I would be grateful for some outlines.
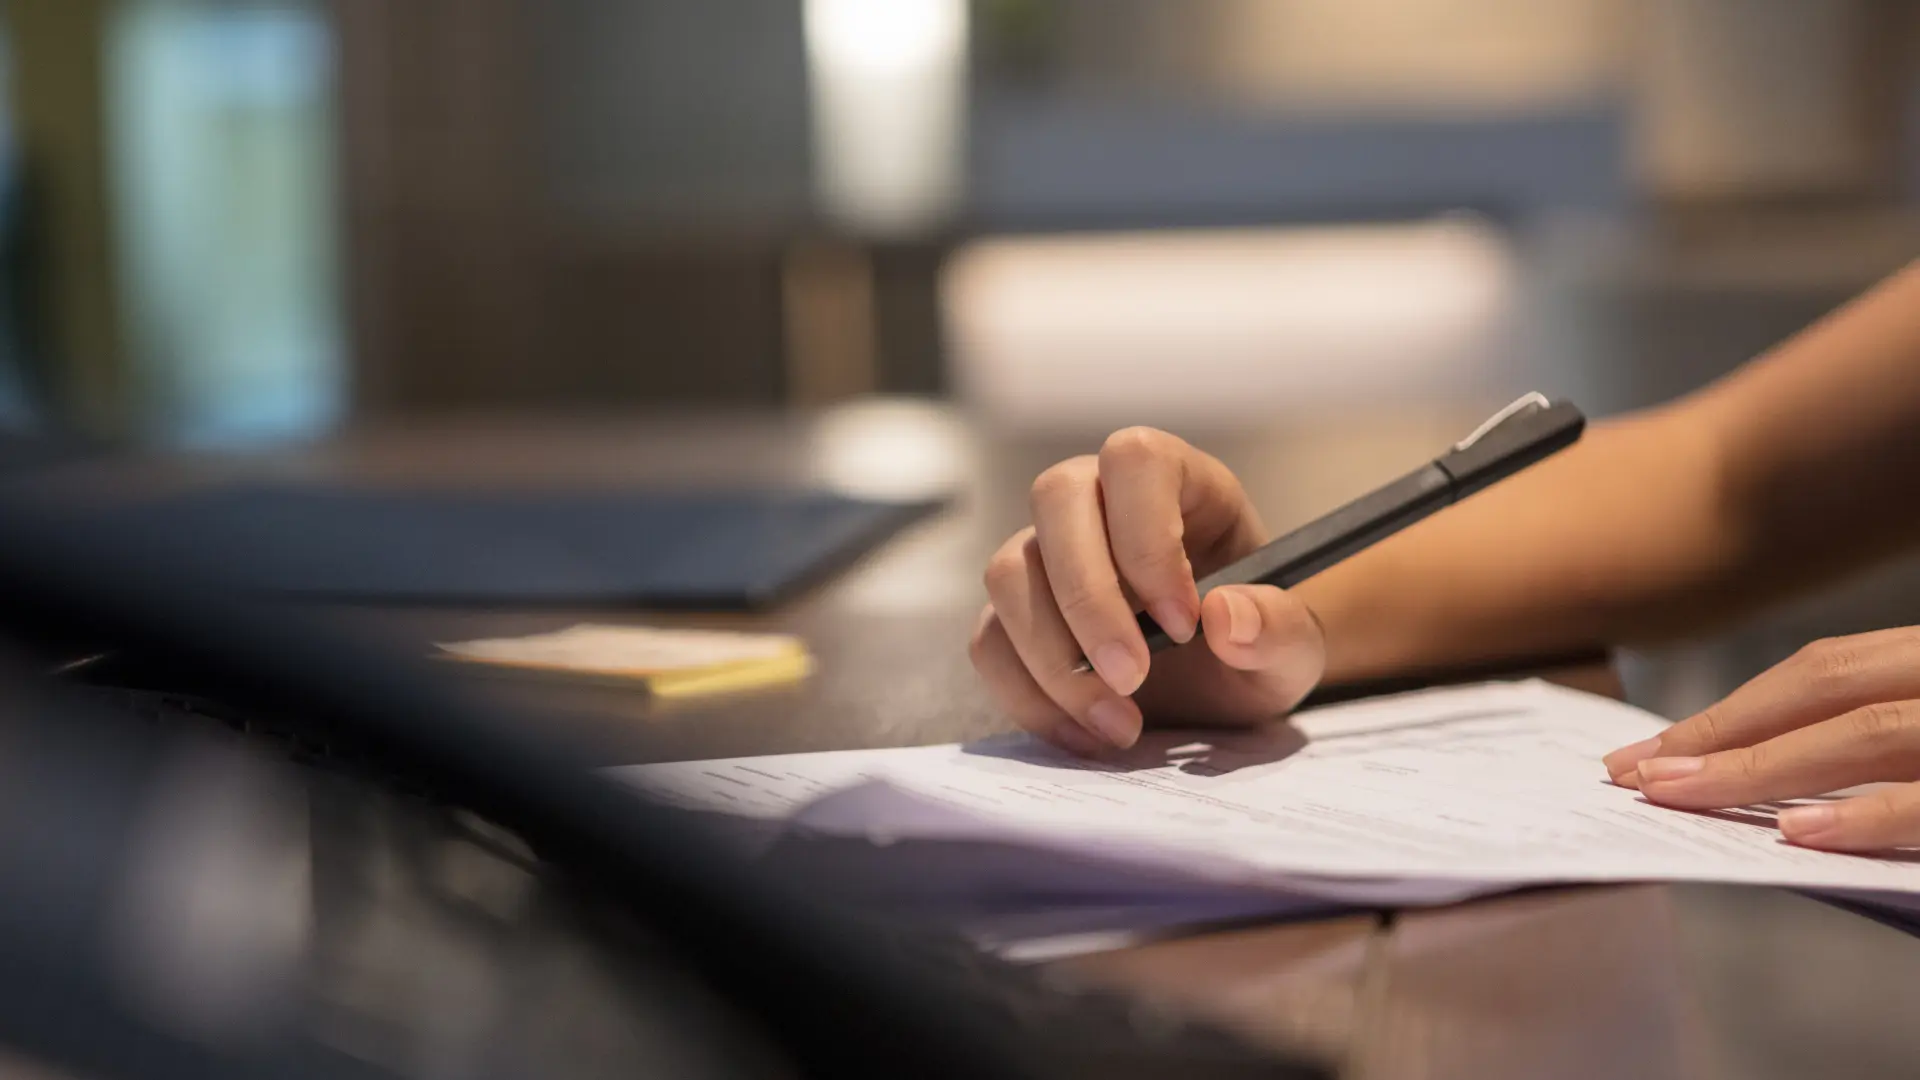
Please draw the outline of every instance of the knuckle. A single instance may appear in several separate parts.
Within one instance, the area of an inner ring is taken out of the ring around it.
[[[1025,580],[1028,568],[1028,561],[1025,550],[1033,531],[1029,529],[1017,534],[1001,547],[989,560],[984,576],[984,583],[990,595],[1002,595],[1016,587]]]
[[[998,619],[990,614],[982,619],[970,638],[968,645],[968,655],[975,669],[984,671],[990,654],[992,636],[997,630]],[[993,611],[989,606],[988,611]]]
[[[1057,606],[1070,623],[1081,622],[1104,613],[1109,591],[1117,595],[1117,587],[1111,590],[1104,590],[1091,580],[1077,576],[1054,582],[1054,595]]]
[[[1715,749],[1724,745],[1729,728],[1729,722],[1724,710],[1724,703],[1715,703],[1674,729],[1672,733],[1675,750],[1687,752]]]
[[[1172,437],[1164,432],[1145,426],[1133,426],[1113,432],[1105,441],[1099,455],[1102,465],[1128,466],[1149,463],[1164,454]]]
[[[1023,570],[1023,562],[1015,555],[1004,552],[998,553],[989,561],[984,577],[985,584],[990,594],[999,594],[1020,578]]]
[[[1730,752],[1724,755],[1727,769],[1736,780],[1745,784],[1759,783],[1768,776],[1773,756],[1772,751],[1763,744]]]
[[[1095,473],[1085,459],[1075,458],[1055,464],[1040,473],[1031,487],[1031,502],[1035,508],[1075,497],[1084,492],[1095,478]]]
[[[1801,662],[1807,682],[1817,691],[1830,691],[1849,685],[1862,671],[1862,656],[1857,646],[1843,638],[1828,638],[1811,643],[1800,651]]]
[[[1171,530],[1164,535],[1145,536],[1129,535],[1124,537],[1116,534],[1112,541],[1116,558],[1123,564],[1123,568],[1135,585],[1150,585],[1181,575],[1187,563],[1187,557],[1179,539]]]
[[[1849,732],[1855,740],[1869,745],[1907,742],[1914,722],[1908,711],[1896,703],[1875,703],[1856,710],[1849,715],[1848,722]]]

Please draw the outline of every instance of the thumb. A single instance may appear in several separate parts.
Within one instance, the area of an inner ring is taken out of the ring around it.
[[[1319,622],[1302,601],[1270,585],[1223,585],[1210,590],[1201,604],[1201,621],[1207,646],[1223,665],[1248,674],[1278,712],[1292,707],[1312,689],[1324,672],[1326,657],[1324,636]]]

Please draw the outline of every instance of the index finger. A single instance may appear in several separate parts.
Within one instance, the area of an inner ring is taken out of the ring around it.
[[[1150,661],[1147,644],[1122,587],[1109,545],[1107,520],[1100,492],[1098,466],[1092,458],[1076,458],[1050,468],[1036,480],[1031,496],[1036,540],[1057,607],[1078,647],[1104,682],[1122,697],[1132,695],[1145,679]]]
[[[1659,736],[1612,752],[1603,760],[1614,782],[1636,787],[1639,762],[1655,757],[1694,757],[1756,743],[1879,702],[1920,699],[1920,629],[1910,627],[1816,641],[1746,683],[1715,705],[1674,725]]]
[[[1655,757],[1639,764],[1640,790],[1654,803],[1688,809],[1722,808],[1824,794],[1867,783],[1920,778],[1920,702],[1908,701],[1876,704],[1788,732],[1752,746],[1737,747],[1700,756]]]
[[[1099,455],[1099,480],[1105,506],[1110,547],[1119,572],[1168,636],[1181,644],[1192,638],[1200,619],[1200,598],[1187,547],[1189,509],[1198,517],[1207,502],[1244,504],[1244,499],[1203,494],[1204,481],[1195,478],[1197,452],[1177,436],[1138,426],[1118,432],[1108,438]],[[1205,542],[1209,538],[1201,531],[1197,538]]]

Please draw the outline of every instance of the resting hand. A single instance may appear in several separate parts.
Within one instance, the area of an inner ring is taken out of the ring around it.
[[[1604,761],[1615,782],[1638,788],[1652,803],[1686,809],[1713,809],[1821,795],[1869,782],[1900,782],[1859,796],[1785,809],[1778,819],[1785,840],[1808,847],[1855,852],[1920,844],[1920,628],[1902,628],[1816,642],[1739,688],[1724,700],[1651,739],[1614,751]]]
[[[1195,578],[1235,561],[1268,539],[1236,478],[1219,461],[1165,432],[1135,427],[1110,436],[1098,455],[1070,459],[1043,472],[1031,489],[1032,526],[1012,536],[991,560],[985,578],[989,600],[971,644],[972,661],[994,697],[1023,727],[1083,755],[1134,743],[1146,719],[1244,724],[1280,714],[1295,705],[1317,683],[1326,663],[1322,635],[1316,620],[1298,600],[1271,586],[1225,586],[1200,599]],[[1133,615],[1145,609],[1180,646],[1151,656]],[[1096,673],[1074,672],[1083,656],[1091,660]]]

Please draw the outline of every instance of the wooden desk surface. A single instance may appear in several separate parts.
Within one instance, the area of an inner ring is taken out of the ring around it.
[[[1627,886],[1548,890],[1426,911],[1219,932],[1066,962],[1078,972],[1184,1002],[1264,1039],[1307,1042],[1343,1062],[1348,1077],[1634,1077],[1866,1075],[1920,1061],[1920,1027],[1907,1020],[1903,986],[1920,979],[1920,942],[1814,901],[1776,891],[1702,887]],[[405,610],[358,613],[379,631],[412,643],[555,628],[582,618],[780,628],[804,635],[820,659],[818,674],[798,687],[664,707],[616,690],[500,681],[496,692],[558,711],[612,763],[962,740],[1007,728],[975,684],[963,646],[983,596],[977,579],[989,552],[1024,521],[1026,483],[1050,461],[1098,447],[1098,437],[989,436],[931,407],[880,404],[807,417],[549,421],[473,420],[349,434],[324,445],[238,461],[212,458],[115,471],[110,482],[145,486],[240,473],[348,478],[372,484],[594,484],[811,483],[878,495],[956,494],[951,512],[915,527],[839,578],[779,613],[761,618],[613,613]],[[1236,468],[1275,529],[1306,519],[1424,459],[1478,417],[1441,410],[1393,416],[1336,416],[1271,432],[1214,437],[1185,432]],[[1618,692],[1609,668],[1597,664],[1558,676],[1589,688]]]

